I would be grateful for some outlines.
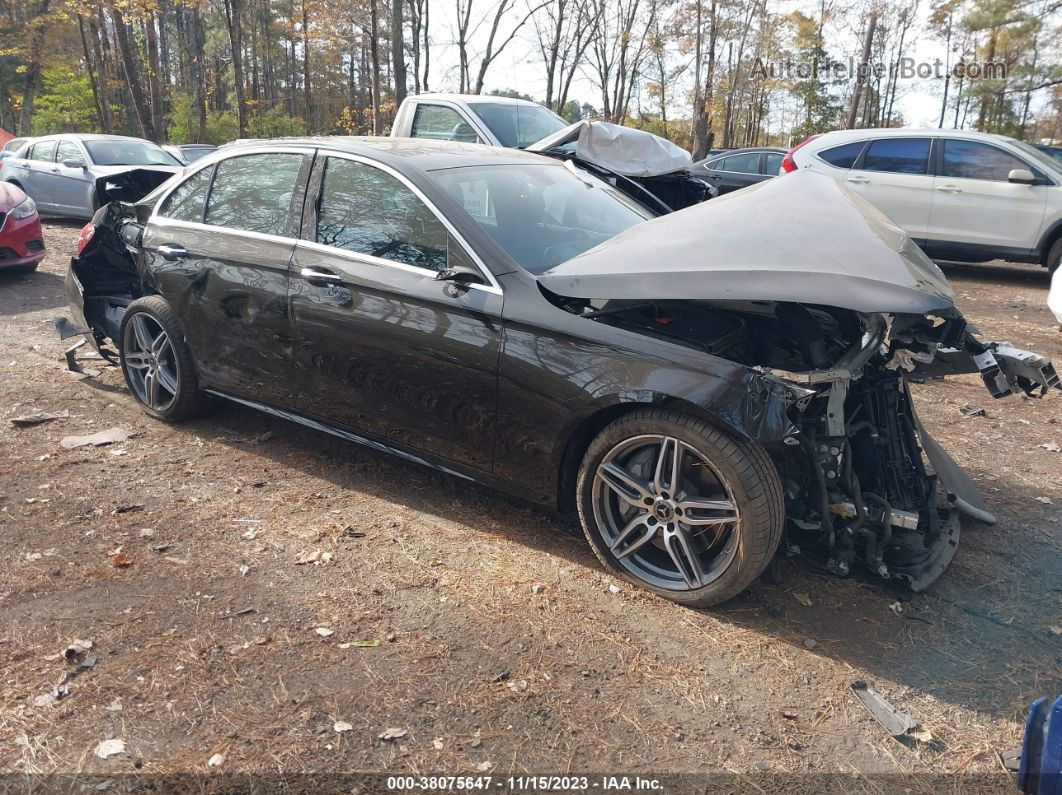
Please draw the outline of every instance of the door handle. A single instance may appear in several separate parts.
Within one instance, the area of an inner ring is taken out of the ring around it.
[[[318,270],[311,268],[301,268],[300,273],[301,277],[312,284],[335,285],[341,285],[343,282],[342,276],[328,271]]]
[[[187,252],[185,248],[178,246],[165,244],[158,246],[157,250],[158,254],[168,261],[173,261],[181,259],[187,256]]]
[[[936,191],[955,193],[961,193],[962,189],[957,186],[953,185],[942,185],[936,187]]]
[[[52,173],[56,173],[56,174],[60,173],[60,169],[58,168],[54,168],[50,169]]]
[[[867,177],[855,176],[846,178],[848,182],[856,184],[868,184],[870,181]]]

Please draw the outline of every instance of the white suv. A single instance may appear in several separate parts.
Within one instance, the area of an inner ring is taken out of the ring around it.
[[[787,153],[779,173],[809,168],[843,181],[870,201],[906,231],[933,259],[980,262],[996,259],[1040,263],[1055,271],[1062,258],[1062,166],[1038,149],[1005,136],[952,130],[863,129],[832,132],[808,138]]]

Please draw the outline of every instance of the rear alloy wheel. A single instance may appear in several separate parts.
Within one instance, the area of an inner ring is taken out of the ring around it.
[[[580,520],[594,551],[605,564],[628,579],[676,602],[704,608],[726,601],[747,588],[766,567],[777,548],[783,524],[781,485],[773,463],[761,448],[728,437],[704,421],[674,411],[649,409],[633,412],[606,427],[590,445],[579,474],[578,493]]]
[[[159,296],[149,296],[135,301],[129,305],[122,321],[120,333],[120,354],[122,367],[128,386],[149,415],[168,422],[178,422],[198,414],[203,406],[193,360],[173,309]]]

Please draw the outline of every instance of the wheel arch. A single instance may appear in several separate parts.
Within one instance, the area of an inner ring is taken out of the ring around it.
[[[559,511],[566,513],[574,511],[576,502],[576,482],[580,465],[584,455],[593,440],[606,426],[623,416],[637,410],[652,407],[673,409],[705,421],[728,435],[748,441],[761,442],[765,440],[758,434],[751,434],[748,429],[737,425],[719,413],[678,396],[652,392],[640,392],[634,395],[615,395],[591,405],[572,422],[564,438],[558,460],[556,503]]]
[[[1049,227],[1042,237],[1039,247],[1039,260],[1042,266],[1047,267],[1048,265],[1047,258],[1054,244],[1060,239],[1062,239],[1062,219],[1058,219]]]

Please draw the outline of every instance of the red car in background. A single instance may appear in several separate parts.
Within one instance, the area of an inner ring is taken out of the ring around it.
[[[7,271],[33,271],[45,256],[41,223],[35,203],[19,187],[3,181],[0,185],[0,273]]]

